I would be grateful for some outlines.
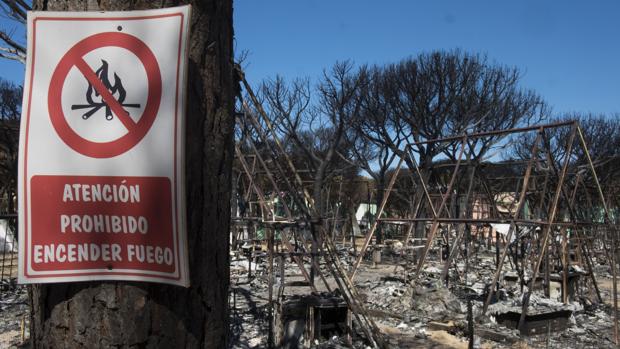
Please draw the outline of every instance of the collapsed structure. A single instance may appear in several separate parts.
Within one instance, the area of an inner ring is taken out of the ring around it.
[[[236,198],[231,236],[232,280],[231,304],[233,315],[243,312],[243,305],[257,307],[263,295],[264,317],[250,316],[257,329],[250,345],[291,348],[315,346],[409,347],[429,341],[446,342],[436,332],[446,331],[450,339],[479,346],[481,340],[508,347],[517,342],[607,346],[618,343],[616,246],[617,224],[614,210],[608,204],[609,194],[600,182],[580,124],[571,121],[459,135],[417,142],[427,144],[453,143],[455,157],[436,164],[420,166],[408,145],[395,154],[398,160],[375,213],[368,216],[364,232],[358,226],[359,222],[343,209],[343,178],[332,179],[326,202],[316,205],[306,183],[252,90],[239,71],[250,100],[242,102],[243,112],[236,116],[241,137],[235,146],[237,177],[235,181]],[[527,145],[527,156],[517,161],[481,162],[473,157],[479,140],[500,135],[517,137]],[[553,134],[564,134],[563,142],[551,140]],[[375,239],[377,230],[382,230],[382,239]],[[606,299],[611,292],[613,300]]]

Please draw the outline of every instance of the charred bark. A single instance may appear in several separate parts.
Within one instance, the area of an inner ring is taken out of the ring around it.
[[[192,1],[191,35],[189,49],[188,97],[186,131],[186,172],[188,233],[191,287],[187,288],[150,283],[114,282],[95,282],[37,285],[32,288],[32,304],[31,339],[34,348],[225,348],[227,344],[228,318],[227,299],[229,281],[228,238],[229,232],[231,173],[233,155],[234,99],[235,91],[232,66],[233,61],[232,50],[232,0]],[[107,10],[132,10],[165,7],[183,4],[177,1],[65,0],[39,0],[34,3],[36,10],[64,11]]]

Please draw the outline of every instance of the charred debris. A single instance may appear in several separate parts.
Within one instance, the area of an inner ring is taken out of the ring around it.
[[[231,272],[230,310],[232,347],[241,348],[398,348],[421,347],[446,348],[615,347],[618,342],[617,296],[617,224],[616,191],[604,172],[611,165],[592,156],[588,142],[592,141],[578,121],[571,120],[471,132],[399,145],[386,154],[392,158],[382,186],[374,179],[354,174],[347,168],[348,154],[335,154],[339,169],[315,180],[321,167],[303,160],[303,148],[291,146],[294,142],[263,105],[276,95],[255,94],[239,70],[246,97],[239,104],[230,244]],[[509,160],[477,156],[481,146],[492,144],[503,148],[517,143],[520,156]],[[416,150],[422,147],[450,150],[440,161],[426,162]],[[331,150],[326,146],[320,156]]]

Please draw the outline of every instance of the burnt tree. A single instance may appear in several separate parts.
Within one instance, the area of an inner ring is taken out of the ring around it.
[[[14,200],[16,195],[17,181],[18,137],[19,139],[19,121],[21,110],[22,88],[0,78],[0,212],[15,213],[15,204]]]
[[[381,206],[389,178],[387,174],[398,154],[393,149],[401,149],[402,138],[397,138],[391,130],[391,110],[386,102],[385,93],[385,85],[390,83],[381,69],[375,66],[369,69],[369,82],[363,86],[361,93],[362,106],[359,113],[352,118],[350,132],[347,133],[349,141],[354,145],[350,146],[353,158],[357,165],[373,178],[376,189],[376,193],[374,201],[377,209]],[[380,245],[383,240],[382,226],[378,224],[375,231],[376,241]],[[377,220],[380,217],[372,217]]]
[[[354,70],[353,64],[348,61],[336,63],[329,71],[324,71],[323,77],[313,89],[308,80],[298,79],[288,84],[280,77],[264,82],[260,88],[265,100],[265,107],[285,144],[289,144],[289,150],[297,160],[299,166],[308,169],[311,186],[314,218],[321,218],[325,212],[325,197],[324,188],[330,178],[336,175],[340,175],[349,167],[341,162],[343,153],[348,153],[346,132],[354,116],[359,113],[361,106],[360,88],[368,82],[364,67]]]
[[[360,89],[367,81],[364,67],[359,68],[355,74],[352,62],[337,62],[329,71],[324,71],[323,77],[314,88],[310,87],[309,81],[298,79],[289,85],[281,78],[264,82],[260,90],[264,97],[266,109],[276,126],[276,131],[285,144],[290,144],[290,151],[302,166],[307,167],[311,184],[311,209],[310,213],[313,259],[310,278],[312,283],[317,272],[315,260],[322,243],[319,232],[320,225],[326,228],[325,214],[327,208],[325,187],[331,178],[344,172],[348,166],[342,166],[338,155],[346,144],[346,130],[353,116],[359,113],[361,106]],[[316,100],[311,99],[314,92]]]
[[[186,135],[187,153],[186,158],[189,259],[191,287],[187,288],[159,284],[131,282],[92,282],[38,285],[32,288],[32,306],[31,339],[34,348],[127,348],[227,348],[228,315],[227,298],[229,282],[228,237],[229,233],[231,172],[233,155],[234,102],[232,0],[211,1],[193,1],[189,50],[189,73]],[[64,11],[103,11],[148,9],[180,5],[179,1],[129,1],[113,0],[95,1],[73,0],[37,0],[33,6],[35,10]]]

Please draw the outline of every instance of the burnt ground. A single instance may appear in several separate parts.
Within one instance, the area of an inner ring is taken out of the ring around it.
[[[531,298],[529,314],[556,314],[563,311],[571,315],[563,319],[564,324],[557,330],[554,324],[538,325],[537,334],[522,335],[512,326],[500,323],[501,314],[511,311],[520,311],[522,294],[520,286],[506,281],[501,283],[501,300],[491,305],[486,316],[481,314],[485,286],[491,278],[495,269],[492,251],[482,251],[471,258],[467,274],[463,263],[457,263],[460,276],[460,282],[451,282],[448,288],[439,280],[442,264],[432,255],[416,283],[411,280],[414,275],[414,264],[401,258],[391,258],[397,255],[384,248],[382,262],[374,266],[369,260],[362,264],[355,279],[355,283],[361,299],[382,332],[391,348],[468,348],[467,300],[472,298],[472,310],[474,321],[474,348],[615,348],[613,334],[613,312],[611,300],[611,277],[608,266],[601,265],[596,268],[596,274],[604,303],[597,304],[595,295],[586,276],[581,276],[581,286],[577,288],[573,301],[566,304],[560,302],[559,283],[551,283],[551,298],[542,297],[542,290],[536,291]],[[255,260],[251,278],[247,276],[248,261],[240,253],[232,256],[231,277],[234,292],[231,292],[232,348],[266,348],[269,319],[267,269],[266,258]],[[322,348],[333,348],[348,347],[343,335],[311,341],[312,346]],[[285,282],[303,280],[296,265],[287,263],[285,267]],[[309,287],[285,287],[284,298],[311,293]],[[359,335],[353,337],[352,347],[365,349],[369,344]],[[353,259],[350,252],[342,248],[340,257],[343,264],[350,265]],[[280,279],[276,276],[274,290],[276,295]],[[457,278],[455,270],[450,272],[452,281]],[[328,277],[328,282],[332,287],[336,286],[332,278]],[[316,287],[321,291],[326,291],[319,282]],[[329,274],[327,269],[321,269],[325,276]]]
[[[572,313],[567,320],[565,329],[556,331],[549,328],[537,335],[529,336],[520,335],[517,330],[498,323],[498,314],[514,309],[520,309],[520,286],[502,283],[503,300],[491,305],[487,316],[481,316],[482,296],[485,282],[493,272],[492,254],[481,253],[472,261],[466,280],[462,279],[458,287],[455,282],[446,288],[439,281],[440,262],[431,260],[424,269],[417,282],[412,282],[413,264],[406,261],[391,258],[386,252],[382,262],[374,266],[368,261],[362,264],[355,281],[361,299],[392,348],[468,348],[467,297],[474,297],[473,305],[475,348],[614,348],[613,339],[612,281],[608,266],[599,265],[595,269],[604,304],[597,304],[591,285],[584,285],[577,290],[575,301],[565,305],[558,301],[558,291],[552,286],[551,299],[543,298],[539,291],[533,296],[530,314],[568,310]],[[236,254],[231,265],[230,320],[230,348],[266,348],[269,330],[268,288],[265,258],[254,264],[251,279],[247,274],[247,259]],[[0,348],[22,348],[27,346],[29,313],[27,287],[3,281],[0,296]],[[335,335],[311,341],[312,346],[319,348],[348,348],[344,336]],[[285,282],[302,280],[296,266],[287,263],[285,267]],[[284,298],[310,293],[309,287],[296,287],[284,288]],[[369,345],[358,330],[353,336],[352,347],[365,348]],[[352,259],[347,250],[341,250],[341,263],[350,264]],[[274,290],[277,294],[279,279],[275,279]],[[328,283],[335,288],[332,277],[327,277]],[[319,291],[326,291],[318,282]],[[322,269],[323,274],[328,275],[328,270]],[[465,276],[462,269],[461,279]],[[459,270],[465,265],[459,264]]]
[[[11,282],[4,280],[0,286],[0,348],[16,348],[21,347],[28,335],[29,314],[28,295],[26,286],[15,285],[13,278]]]

